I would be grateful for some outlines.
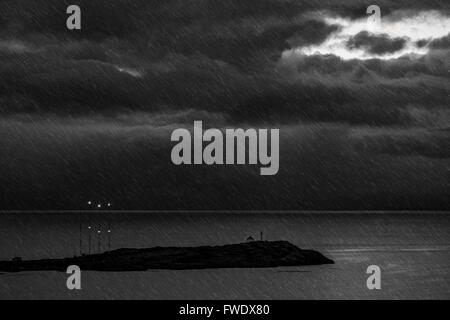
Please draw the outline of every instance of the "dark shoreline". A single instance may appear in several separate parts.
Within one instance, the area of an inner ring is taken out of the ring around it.
[[[256,241],[244,243],[212,247],[208,246],[200,247],[158,247],[143,249],[120,249],[98,254],[70,258],[21,261],[0,261],[0,272],[45,271],[58,271],[65,272],[70,265],[78,265],[82,270],[101,271],[144,271],[152,269],[181,270],[228,268],[262,268],[290,266],[333,264],[334,262],[324,256],[319,252],[312,250],[303,250],[286,241]]]

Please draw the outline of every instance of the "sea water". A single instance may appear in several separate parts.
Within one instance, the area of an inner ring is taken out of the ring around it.
[[[82,291],[69,291],[66,286],[67,274],[60,272],[27,272],[14,274],[0,273],[0,299],[62,298],[67,299],[115,299],[324,299],[450,299],[450,215],[446,213],[420,212],[410,213],[400,212],[341,212],[337,213],[317,212],[188,212],[184,213],[162,212],[117,212],[113,214],[86,212],[12,212],[0,214],[0,260],[8,260],[14,257],[26,259],[61,258],[80,254],[80,225],[81,229],[81,252],[86,253],[128,247],[183,246],[218,245],[243,242],[250,236],[258,240],[262,231],[264,240],[287,240],[301,248],[318,250],[335,261],[334,265],[248,269],[221,269],[180,271],[152,270],[145,272],[100,272],[82,271]],[[371,264],[381,268],[381,290],[369,290],[366,285],[367,269]]]

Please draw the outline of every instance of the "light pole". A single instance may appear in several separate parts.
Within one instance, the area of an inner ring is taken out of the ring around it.
[[[80,256],[82,256],[82,213],[80,213],[79,216],[79,242]]]
[[[101,232],[100,228],[101,230],[101,225],[99,225],[98,236],[98,253],[101,253]]]
[[[88,240],[89,246],[89,250],[88,252],[90,256],[91,253],[91,230],[92,228],[89,224],[88,229]]]
[[[108,250],[112,249],[111,248],[111,225],[109,220],[108,223],[108,231],[107,229],[108,237]]]
[[[111,216],[109,212],[108,214],[108,231],[107,229],[108,237],[108,250],[111,250]],[[108,209],[111,208],[111,203],[108,203],[107,205]]]
[[[89,256],[91,253],[91,232],[92,226],[90,224],[90,216],[88,219],[88,247],[89,247],[88,252]],[[91,209],[92,209],[93,202],[92,201],[88,201],[88,208]]]

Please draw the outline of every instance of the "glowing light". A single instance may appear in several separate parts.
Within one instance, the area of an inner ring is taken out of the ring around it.
[[[118,70],[118,71],[129,75],[135,78],[141,78],[145,75],[140,71],[132,68],[124,67],[115,66],[116,70]]]

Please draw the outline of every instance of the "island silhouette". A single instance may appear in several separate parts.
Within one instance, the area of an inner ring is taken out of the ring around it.
[[[77,264],[82,270],[101,271],[143,271],[153,269],[180,270],[230,268],[263,268],[289,266],[298,266],[331,264],[335,263],[317,251],[301,249],[286,241],[253,241],[244,243],[219,246],[179,247],[127,248],[119,249],[97,254],[86,255],[69,258],[33,260],[24,261],[16,258],[10,261],[0,261],[0,272],[43,271],[60,271],[65,272],[68,266]]]

